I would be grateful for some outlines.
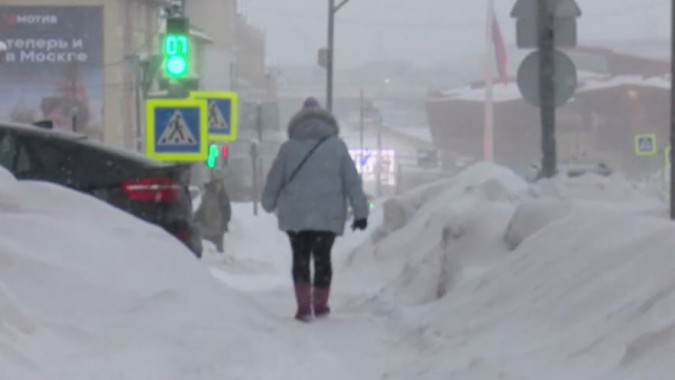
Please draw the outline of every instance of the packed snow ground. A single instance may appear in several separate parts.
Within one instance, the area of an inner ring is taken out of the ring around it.
[[[675,350],[675,260],[672,254],[675,238],[663,204],[646,190],[619,177],[558,179],[529,186],[508,170],[481,163],[452,178],[377,204],[369,234],[348,232],[335,249],[334,315],[306,326],[291,320],[294,311],[288,243],[271,215],[253,216],[251,205],[236,205],[224,256],[210,250],[201,264],[167,234],[90,198],[50,185],[18,182],[0,170],[0,372],[3,379],[254,379],[419,379],[618,380],[671,379],[675,369],[671,359]]]

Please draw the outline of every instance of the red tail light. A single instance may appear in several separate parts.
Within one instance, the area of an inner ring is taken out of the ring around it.
[[[181,230],[176,232],[175,235],[179,240],[184,241],[188,241],[190,238],[191,234],[189,230],[185,229],[186,230]]]
[[[148,178],[124,182],[122,186],[124,191],[130,199],[138,201],[153,202],[175,202],[179,201],[181,197],[182,189],[180,185],[172,183],[171,178],[160,177],[155,178]]]

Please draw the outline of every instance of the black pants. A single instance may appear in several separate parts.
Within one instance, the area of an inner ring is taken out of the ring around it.
[[[314,260],[314,286],[320,288],[327,288],[331,286],[332,276],[331,251],[336,238],[335,234],[331,232],[315,231],[302,231],[300,232],[290,232],[289,235],[293,253],[293,266],[292,273],[295,284],[305,284],[311,282],[310,268],[310,264],[312,257]]]

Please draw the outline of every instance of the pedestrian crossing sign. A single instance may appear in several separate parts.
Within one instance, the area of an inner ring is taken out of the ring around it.
[[[197,162],[206,160],[208,156],[207,126],[208,110],[207,102],[203,100],[189,99],[153,99],[147,101],[147,128],[146,139],[147,155],[152,158],[163,161]]]
[[[635,136],[635,152],[636,156],[654,156],[658,154],[658,151],[656,138],[656,134],[643,134]]]
[[[238,94],[233,92],[194,91],[190,93],[190,97],[194,99],[206,100],[208,103],[208,139],[211,141],[234,141],[237,139],[238,125]]]

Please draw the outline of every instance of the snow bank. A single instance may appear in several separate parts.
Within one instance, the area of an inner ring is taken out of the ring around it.
[[[513,217],[509,223],[504,238],[510,249],[515,249],[525,240],[552,222],[557,220],[569,214],[573,205],[569,201],[551,198],[543,198],[530,201],[526,201],[519,204]]]
[[[503,233],[515,209],[513,203],[519,193],[527,189],[527,184],[511,171],[489,164],[478,164],[464,171],[454,178],[434,184],[390,200],[384,204],[383,224],[374,234],[373,240],[351,252],[345,264],[346,278],[336,280],[347,286],[358,284],[360,290],[372,295],[380,294],[381,298],[394,300],[403,304],[416,304],[436,300],[452,288],[462,274],[459,268],[465,266],[478,266],[492,255],[501,255],[508,251],[503,239]],[[359,278],[375,279],[365,285]],[[489,212],[491,206],[499,210],[497,214]]]
[[[372,310],[395,322],[399,340],[416,348],[417,354],[388,374],[390,379],[427,379],[600,380],[670,379],[675,367],[669,359],[675,351],[675,265],[673,224],[665,218],[665,207],[656,196],[618,176],[607,178],[592,176],[546,180],[528,188],[503,170],[483,164],[471,168],[450,182],[399,197],[394,202],[407,213],[397,229],[351,253],[349,282],[361,278],[375,278],[370,298],[351,305],[357,310]]]
[[[482,190],[488,199],[494,199],[527,189],[527,184],[514,173],[506,169],[486,163],[480,163],[464,171],[452,178],[434,183],[390,199],[384,203],[384,221],[376,235],[381,238],[407,225],[423,205],[427,205],[443,197],[439,203],[445,203],[450,199],[458,199],[468,192],[472,191],[476,186],[482,186]]]
[[[636,216],[628,211],[586,206],[575,209],[567,216],[543,228],[481,278],[460,287],[445,299],[426,308],[412,319],[424,330],[423,339],[428,350],[422,363],[417,363],[416,368],[433,368],[420,379],[479,379],[500,376],[507,379],[632,379],[669,379],[675,367],[668,358],[675,352],[675,284],[672,274],[675,269],[672,247],[675,243],[672,222],[654,217]],[[409,378],[411,371],[402,371],[397,378]]]
[[[590,174],[585,176],[572,178],[561,176],[554,179],[543,180],[534,185],[525,193],[505,234],[505,240],[513,250],[524,240],[549,224],[569,214],[574,206],[580,207],[589,206],[611,209],[620,209],[640,214],[664,215],[664,206],[658,195],[652,192],[643,186],[628,181],[623,177],[618,175],[607,177]]]
[[[93,198],[51,184],[32,182],[16,182],[5,170],[0,169],[0,371],[2,379],[177,379],[245,378],[250,379],[268,378],[266,373],[293,374],[294,345],[288,345],[290,337],[277,330],[278,324],[237,292],[226,287],[211,277],[203,266],[184,246],[162,230],[132,217]],[[277,361],[278,352],[286,353],[286,362]]]

